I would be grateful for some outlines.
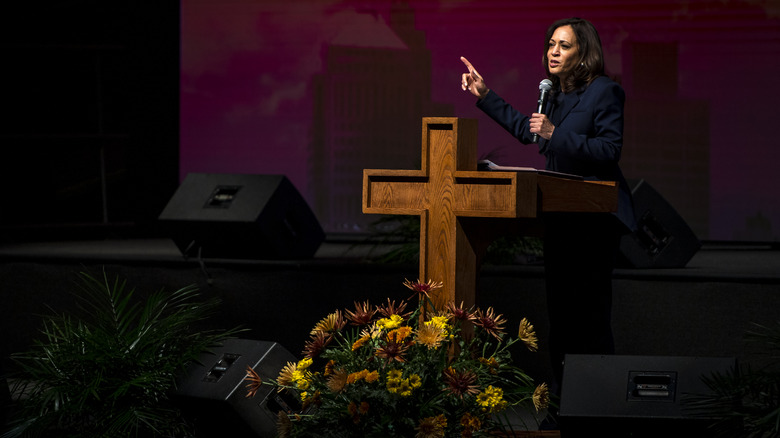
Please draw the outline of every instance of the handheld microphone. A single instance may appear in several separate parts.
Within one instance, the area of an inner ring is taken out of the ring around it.
[[[540,82],[539,87],[540,93],[538,101],[537,113],[543,114],[544,109],[546,105],[549,94],[549,92],[552,88],[552,81],[548,79],[545,79]],[[532,141],[534,143],[538,143],[539,136],[536,132],[533,136]]]

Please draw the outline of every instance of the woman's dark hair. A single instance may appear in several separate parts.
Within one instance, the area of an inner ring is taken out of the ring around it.
[[[590,21],[576,17],[556,21],[548,28],[544,45],[543,62],[549,78],[552,80],[555,88],[560,87],[566,90],[573,90],[588,84],[598,77],[604,75],[605,69],[601,41],[597,31]],[[559,78],[549,74],[548,53],[550,39],[557,28],[568,25],[572,27],[576,40],[577,47],[580,57],[574,70],[568,77],[565,84],[559,84]]]

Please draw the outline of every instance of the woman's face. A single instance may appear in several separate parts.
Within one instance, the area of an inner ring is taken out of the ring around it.
[[[579,59],[578,48],[575,34],[570,24],[556,28],[548,44],[547,56],[548,60],[548,68],[551,74],[556,76],[563,82],[565,78],[574,70]]]

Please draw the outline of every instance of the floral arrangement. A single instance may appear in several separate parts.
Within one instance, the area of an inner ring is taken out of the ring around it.
[[[381,306],[372,306],[367,302],[354,302],[354,309],[334,312],[316,324],[303,351],[304,358],[296,363],[289,362],[281,371],[277,379],[263,379],[250,367],[247,371],[247,397],[252,397],[263,384],[273,385],[282,395],[293,396],[300,404],[293,409],[279,411],[277,424],[279,437],[415,437],[422,438],[487,436],[496,431],[511,430],[508,414],[512,408],[544,410],[550,400],[546,384],[534,387],[532,379],[512,363],[509,347],[520,341],[531,351],[537,351],[537,340],[533,326],[524,318],[520,324],[517,338],[511,338],[503,331],[506,320],[492,309],[466,308],[450,303],[443,309],[436,309],[430,294],[442,287],[442,283],[405,280],[404,285],[415,293],[399,303],[389,300]],[[417,309],[407,311],[408,302],[417,295]]]

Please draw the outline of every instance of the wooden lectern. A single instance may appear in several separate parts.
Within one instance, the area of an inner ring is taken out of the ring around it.
[[[439,310],[449,301],[469,307],[474,305],[478,261],[493,239],[511,232],[526,232],[540,228],[539,217],[542,212],[616,212],[618,194],[617,183],[588,181],[555,177],[535,172],[477,171],[477,120],[453,118],[423,118],[422,139],[422,162],[420,170],[364,169],[362,209],[366,214],[420,215],[420,281],[442,281],[444,285],[432,299]]]

